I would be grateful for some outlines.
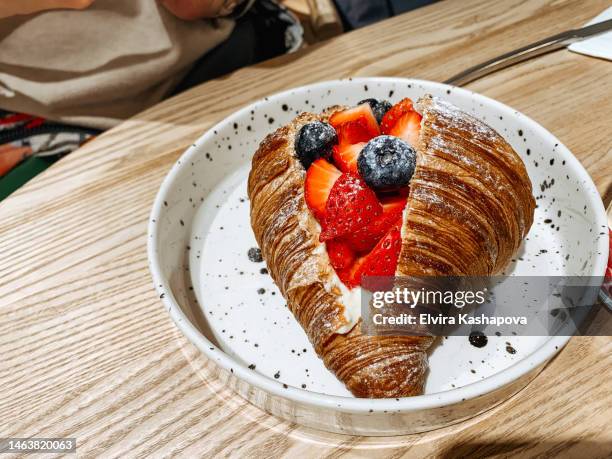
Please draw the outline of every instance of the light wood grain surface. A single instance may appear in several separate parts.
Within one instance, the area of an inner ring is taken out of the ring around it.
[[[349,76],[393,75],[442,80],[471,65],[544,36],[579,26],[609,6],[609,1],[505,1],[445,1],[328,41],[299,53],[251,67],[200,86],[123,123],[61,161],[0,205],[0,436],[76,436],[80,457],[115,457],[181,454],[186,456],[313,457],[367,456],[386,457],[524,455],[579,457],[606,457],[612,450],[611,338],[575,338],[527,388],[495,409],[466,422],[437,431],[404,437],[368,438],[334,435],[301,428],[275,419],[237,397],[215,377],[215,367],[195,350],[169,320],[152,286],[146,259],[146,227],[149,211],[161,181],[181,152],[211,125],[242,106],[271,93],[304,83]],[[472,84],[469,88],[509,104],[543,124],[576,154],[593,178],[606,203],[612,194],[612,63],[563,50],[511,68]]]

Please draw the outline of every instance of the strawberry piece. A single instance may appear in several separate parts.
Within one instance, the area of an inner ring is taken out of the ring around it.
[[[338,239],[334,239],[326,242],[327,251],[331,264],[341,281],[346,285],[350,278],[349,275],[351,266],[352,266],[356,259],[356,255],[350,246],[344,241]]]
[[[354,144],[340,144],[333,147],[333,158],[334,162],[342,172],[349,172],[354,174],[358,174],[357,160],[361,151],[366,144],[366,141]]]
[[[354,144],[362,142],[366,142],[380,134],[380,130],[377,122],[371,107],[367,102],[356,107],[333,114],[328,121],[336,130],[338,134],[339,144]]]
[[[407,142],[412,146],[415,146],[419,136],[422,116],[418,113],[413,111],[414,112],[408,112],[398,119],[394,126],[390,129],[389,134],[398,137]]]
[[[341,172],[333,165],[324,159],[315,160],[307,170],[305,182],[305,200],[309,208],[320,223],[324,221],[325,210],[329,195],[337,179],[341,176]]]
[[[356,119],[358,120],[348,122],[337,127],[338,143],[342,145],[349,145],[357,143],[366,142],[378,135],[378,131],[374,131],[367,121],[363,119]]]
[[[362,257],[356,261],[349,274],[349,284],[354,285],[362,284],[363,276],[394,276],[401,248],[401,227],[402,221],[400,218],[379,242],[370,253]]]
[[[325,209],[325,220],[320,237],[320,241],[325,241],[346,235],[368,224],[375,218],[382,213],[382,207],[374,193],[359,176],[345,172],[337,179],[332,188]]]
[[[355,254],[350,246],[344,241],[338,239],[334,239],[326,242],[327,251],[332,265],[336,271],[341,271],[350,267],[354,262],[356,258]]]
[[[398,120],[405,114],[414,111],[412,100],[407,97],[396,104],[386,113],[381,122],[381,132],[384,134],[390,134],[391,130]]]
[[[383,208],[383,213],[387,213],[396,212],[402,213],[406,205],[408,193],[407,191],[408,187],[400,189],[401,193],[397,196],[389,196],[381,199],[381,204]]]
[[[388,232],[392,225],[398,221],[402,216],[407,201],[404,196],[386,198],[381,201],[383,213],[372,221],[369,225],[361,228],[356,231],[345,236],[347,242],[354,251],[360,254],[366,253],[373,249],[383,236]]]

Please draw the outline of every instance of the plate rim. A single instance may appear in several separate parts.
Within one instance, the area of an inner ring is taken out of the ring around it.
[[[541,136],[552,137],[573,170],[594,193],[588,193],[587,197],[596,215],[595,225],[607,224],[605,209],[597,188],[586,170],[570,150],[548,130],[520,111],[489,97],[464,88],[427,80],[401,77],[358,77],[323,81],[287,89],[259,99],[230,114],[211,127],[187,148],[165,176],[155,198],[148,222],[147,235],[148,262],[154,285],[163,306],[181,332],[203,353],[217,364],[240,379],[270,394],[299,403],[321,408],[361,414],[371,414],[375,412],[410,412],[447,406],[466,401],[491,392],[508,385],[548,361],[565,346],[571,337],[565,336],[552,336],[536,351],[502,371],[486,378],[461,387],[441,392],[401,398],[367,399],[323,394],[291,386],[285,388],[281,382],[254,371],[230,356],[208,340],[191,322],[174,299],[170,285],[162,274],[160,260],[156,248],[158,243],[156,230],[166,197],[176,179],[182,164],[188,164],[192,157],[197,154],[201,145],[214,135],[214,131],[262,104],[272,103],[293,93],[315,88],[348,83],[370,84],[375,83],[426,84],[469,95],[514,115],[522,117]],[[591,275],[598,276],[603,272],[608,260],[603,254],[606,250],[601,250],[602,255],[594,262]],[[599,249],[607,247],[608,242],[605,237],[599,239]]]

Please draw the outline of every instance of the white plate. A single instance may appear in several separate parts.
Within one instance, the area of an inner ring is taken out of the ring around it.
[[[255,404],[290,421],[335,432],[376,435],[400,434],[431,429],[472,416],[504,400],[531,380],[546,362],[568,341],[566,337],[491,337],[484,349],[471,346],[466,337],[448,337],[431,354],[425,395],[410,398],[377,400],[355,399],[321,363],[300,326],[285,306],[285,302],[261,264],[248,260],[247,251],[256,245],[250,226],[246,183],[251,157],[264,136],[303,111],[320,111],[333,104],[351,104],[368,97],[386,98],[394,102],[408,96],[415,100],[426,93],[441,96],[491,125],[509,141],[526,163],[538,205],[533,226],[515,262],[507,270],[507,274],[532,275],[602,275],[607,259],[607,236],[605,212],[597,190],[577,159],[549,132],[529,118],[500,103],[469,91],[427,81],[390,78],[367,78],[325,82],[277,94],[238,111],[204,134],[177,162],[162,185],[153,209],[149,229],[149,258],[155,284],[169,313],[187,338],[228,373],[237,391]],[[507,341],[517,351],[514,355],[506,351]]]

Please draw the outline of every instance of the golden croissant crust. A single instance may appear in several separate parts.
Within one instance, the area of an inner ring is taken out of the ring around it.
[[[402,231],[402,245],[396,275],[489,275],[499,272],[508,262],[531,226],[535,204],[531,191],[531,185],[523,163],[506,141],[490,127],[449,104],[430,97],[423,97],[416,106],[424,117],[417,149],[417,166],[410,184],[410,191]],[[435,338],[427,336],[362,336],[360,322],[350,330],[340,299],[340,290],[334,284],[335,276],[324,246],[319,240],[320,227],[308,209],[304,199],[305,172],[294,151],[294,138],[303,125],[316,120],[327,121],[329,116],[344,107],[332,107],[320,115],[303,113],[287,125],[266,137],[253,157],[248,183],[252,227],[271,275],[324,363],[356,397],[391,398],[422,394],[427,368],[427,352]]]

